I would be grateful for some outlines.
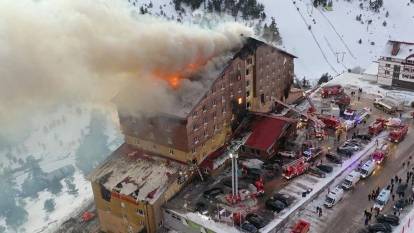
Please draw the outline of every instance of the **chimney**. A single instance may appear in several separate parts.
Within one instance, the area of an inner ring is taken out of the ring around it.
[[[393,46],[391,54],[392,56],[396,56],[398,53],[400,49],[400,42],[392,42],[393,44]]]

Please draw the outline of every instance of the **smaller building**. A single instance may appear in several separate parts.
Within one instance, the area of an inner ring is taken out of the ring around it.
[[[145,154],[141,151],[127,144],[123,144],[109,156],[109,158],[90,175],[95,202],[102,232],[157,232],[162,226],[162,219],[161,206],[174,196],[183,186],[187,178],[188,171],[187,166],[176,162],[159,157]]]
[[[379,61],[377,82],[382,85],[399,87],[401,88],[414,90],[414,42],[410,42],[394,41],[388,41],[384,50],[378,61]]]
[[[296,121],[292,119],[283,117],[279,117],[267,115],[256,115],[254,120],[252,123],[252,132],[247,139],[245,143],[240,149],[240,154],[243,156],[250,156],[257,157],[262,159],[266,159],[271,157],[275,155],[280,145],[290,136],[296,133]]]

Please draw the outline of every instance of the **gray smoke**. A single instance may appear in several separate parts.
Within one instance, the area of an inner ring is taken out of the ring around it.
[[[150,112],[158,111],[169,104],[175,98],[169,94],[167,81],[153,76],[155,71],[163,73],[178,72],[185,69],[190,64],[202,62],[225,52],[241,46],[242,42],[241,34],[252,35],[251,29],[237,23],[223,23],[211,28],[204,28],[194,25],[186,25],[136,14],[125,1],[107,0],[1,0],[0,5],[0,121],[2,128],[0,137],[8,137],[36,123],[30,121],[33,115],[44,114],[57,105],[82,101],[106,103],[127,86],[134,91],[128,98],[123,99],[122,105],[135,111]]]

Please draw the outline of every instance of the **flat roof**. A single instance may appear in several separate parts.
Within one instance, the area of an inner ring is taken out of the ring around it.
[[[185,172],[187,167],[186,165],[156,156],[148,155],[137,149],[127,144],[122,144],[117,150],[112,153],[106,161],[93,171],[89,177],[91,181],[97,182],[110,191],[129,196],[136,200],[143,201],[147,201],[153,204],[172,182],[176,182],[180,172]]]

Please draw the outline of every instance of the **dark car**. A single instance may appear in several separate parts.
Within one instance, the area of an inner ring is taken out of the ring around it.
[[[326,173],[322,171],[318,168],[314,167],[312,167],[308,169],[309,174],[310,174],[317,177],[321,178],[325,178],[326,177]]]
[[[277,172],[281,171],[282,167],[279,164],[275,163],[263,163],[261,167],[264,169],[268,171]]]
[[[404,199],[401,199],[397,201],[394,206],[394,209],[399,210],[401,210],[405,208],[408,204],[408,200]]]
[[[359,134],[352,137],[353,138],[360,139],[366,141],[370,141],[372,138],[372,136],[368,134]]]
[[[208,211],[208,205],[206,203],[202,202],[197,202],[195,206],[195,211],[196,211],[202,214],[206,214]]]
[[[242,230],[246,232],[253,233],[257,233],[259,232],[257,228],[252,224],[248,222],[244,222],[241,226]]]
[[[287,194],[281,193],[277,193],[275,194],[274,194],[272,198],[275,200],[278,200],[284,203],[287,208],[289,206],[294,202],[295,198]]]
[[[252,181],[256,181],[262,178],[264,174],[263,170],[262,169],[252,168],[248,168],[247,171],[247,173],[244,178],[245,178]]]
[[[387,223],[391,225],[395,226],[399,225],[399,217],[394,215],[381,214],[376,217],[377,221],[377,222],[382,223]]]
[[[250,213],[246,215],[246,220],[253,225],[258,229],[263,228],[265,225],[266,227],[266,221],[260,216],[254,213]]]
[[[341,155],[344,155],[349,157],[353,155],[354,151],[352,148],[346,147],[338,147],[337,149],[337,153]]]
[[[397,195],[404,195],[405,193],[406,188],[407,190],[408,185],[406,184],[401,184],[397,187],[396,191]]]
[[[331,173],[333,171],[333,167],[328,165],[321,164],[321,165],[316,166],[317,168],[326,173]]]
[[[203,193],[203,196],[208,199],[213,199],[217,196],[221,194],[224,194],[223,190],[220,188],[213,188],[208,190]]]
[[[391,233],[392,231],[392,229],[390,225],[386,223],[377,223],[373,224],[370,224],[368,227],[369,232],[378,232]]]
[[[278,200],[275,200],[271,198],[272,199],[268,199],[265,204],[267,208],[273,211],[276,211],[278,213],[284,209],[285,207],[286,209],[286,205],[282,202]]]
[[[338,156],[335,155],[331,153],[327,153],[326,156],[327,159],[332,162],[336,164],[340,164],[342,163],[342,159]]]
[[[279,166],[283,166],[284,163],[282,159],[281,160],[278,156],[274,156],[269,159],[265,161],[264,160],[264,164],[278,164]]]
[[[366,228],[361,228],[357,230],[356,233],[370,233],[368,229]]]

